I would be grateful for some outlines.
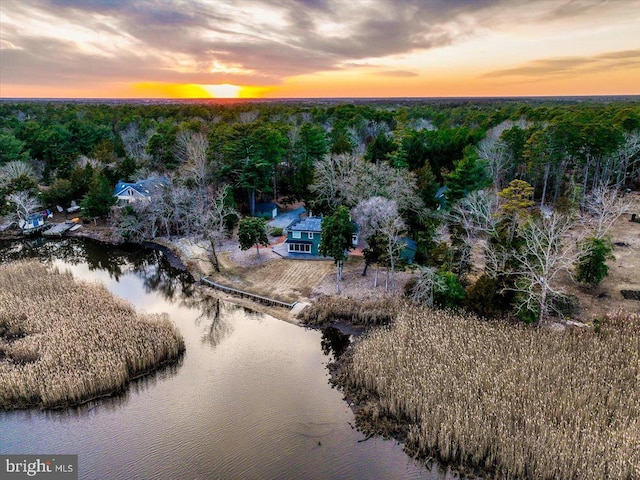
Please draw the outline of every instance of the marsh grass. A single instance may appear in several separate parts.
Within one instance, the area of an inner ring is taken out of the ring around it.
[[[561,332],[480,320],[452,313],[407,306],[392,325],[373,330],[356,343],[342,370],[342,382],[351,392],[376,398],[375,415],[400,419],[409,424],[406,442],[407,449],[423,457],[435,457],[445,462],[480,469],[487,478],[524,479],[640,479],[640,317],[625,314],[605,320],[598,329],[575,329]]]
[[[185,348],[183,339],[165,314],[139,314],[126,302],[115,297],[103,285],[76,281],[69,272],[61,272],[34,261],[4,264],[0,269],[0,409],[27,408],[32,407],[51,408],[75,405],[96,397],[122,391],[131,379],[178,359]]]
[[[367,326],[374,325],[385,325],[391,322],[398,313],[399,303],[397,299],[387,297],[375,300],[365,300],[334,296],[323,296],[301,312],[300,317],[303,323],[312,326],[325,325],[337,321],[342,321],[357,325]]]

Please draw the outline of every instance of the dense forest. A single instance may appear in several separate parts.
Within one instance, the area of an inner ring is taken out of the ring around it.
[[[496,302],[485,302],[488,290],[504,304],[518,302],[527,319],[539,317],[563,308],[546,306],[556,291],[541,285],[522,285],[521,266],[537,239],[535,229],[566,228],[546,224],[551,216],[532,213],[552,211],[592,215],[610,192],[640,189],[640,102],[634,98],[581,99],[302,101],[216,103],[212,102],[129,102],[1,101],[0,106],[0,211],[6,222],[39,209],[80,204],[85,217],[107,218],[125,240],[177,235],[195,235],[209,240],[215,255],[215,241],[242,216],[252,216],[258,203],[276,201],[282,206],[302,201],[313,214],[330,215],[345,206],[359,223],[366,242],[366,264],[382,264],[393,272],[403,237],[413,238],[417,244],[416,263],[427,266],[414,288],[414,295],[448,306],[459,304],[463,296],[481,296],[476,305],[488,316]],[[117,181],[133,182],[156,177],[168,188],[159,189],[153,202],[116,208],[113,193]],[[482,237],[490,253],[480,289],[461,291],[470,260],[470,248]],[[607,232],[590,233],[591,245],[583,250],[584,280],[593,282],[593,252]],[[517,296],[532,288],[537,293],[533,303]],[[448,230],[448,243],[438,232],[445,224]]]

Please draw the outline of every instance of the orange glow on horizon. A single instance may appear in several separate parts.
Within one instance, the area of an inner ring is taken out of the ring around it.
[[[309,19],[306,31],[300,31],[290,19],[295,2],[269,2],[254,0],[247,5],[209,0],[194,2],[162,1],[167,4],[163,16],[154,16],[154,5],[120,5],[106,10],[93,1],[82,7],[83,15],[71,8],[53,8],[46,2],[0,2],[0,98],[170,99],[235,100],[243,99],[492,97],[592,95],[640,95],[640,46],[637,41],[640,21],[640,0],[609,2],[554,0],[535,2],[480,2],[472,7],[469,1],[462,5],[441,5],[443,15],[427,20],[428,7],[417,2],[402,12],[374,1],[359,2],[334,2],[331,13],[320,10]],[[134,11],[136,21],[181,28],[189,24],[178,13],[201,16],[202,25],[190,31],[191,41],[183,43],[137,34],[135,23],[122,20]],[[360,48],[378,40],[381,33],[391,37],[394,48]],[[371,31],[370,24],[384,14],[394,21],[379,24],[380,32]],[[590,3],[587,6],[558,7],[557,3]],[[411,34],[416,28],[423,32],[423,42]],[[277,52],[266,61],[263,52]],[[205,26],[215,20],[216,28]]]
[[[135,83],[127,96],[142,98],[261,98],[271,91],[273,87],[267,87],[247,86],[228,84],[174,84],[155,82]]]
[[[239,98],[242,87],[236,85],[228,84],[219,84],[215,85],[200,85],[204,90],[208,92],[210,97],[217,98]]]
[[[637,80],[640,68],[632,66],[626,70],[588,72],[580,76],[580,81],[570,77],[513,79],[509,78],[483,78],[478,71],[472,72],[457,71],[452,69],[431,72],[431,74],[399,79],[371,73],[365,74],[353,72],[326,72],[287,78],[281,84],[269,86],[248,86],[228,84],[178,84],[158,82],[118,83],[105,84],[98,92],[94,85],[79,85],[70,92],[68,86],[30,86],[6,84],[0,86],[0,98],[61,98],[202,99],[321,98],[452,97],[554,96],[573,95],[638,95]]]

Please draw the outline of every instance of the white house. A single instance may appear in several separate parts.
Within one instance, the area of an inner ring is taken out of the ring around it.
[[[118,203],[131,203],[144,200],[150,200],[152,195],[160,191],[165,187],[169,185],[169,180],[165,177],[153,177],[139,181],[135,183],[130,183],[119,181],[115,187],[114,194],[118,199]]]

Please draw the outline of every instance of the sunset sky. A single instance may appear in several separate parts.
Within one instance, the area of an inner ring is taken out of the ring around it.
[[[174,97],[406,97],[640,94],[640,0],[406,0],[70,0],[0,0],[0,97],[143,98]]]

